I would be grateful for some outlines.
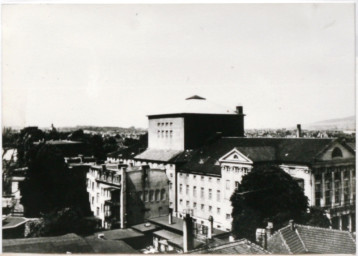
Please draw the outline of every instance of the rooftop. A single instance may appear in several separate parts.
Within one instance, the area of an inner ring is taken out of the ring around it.
[[[126,228],[128,229],[117,229],[99,232],[98,232],[93,235],[86,237],[89,238],[98,238],[99,233],[104,235],[104,239],[109,240],[121,240],[125,239],[142,237],[144,236],[143,234],[134,230],[130,228]]]
[[[147,220],[150,222],[162,227],[162,228],[166,228],[173,231],[182,232],[183,230],[183,220],[179,218],[173,216],[172,219],[172,224],[169,224],[168,221],[168,216],[166,215],[167,216],[162,216],[149,219]],[[226,233],[228,232],[223,231],[213,228],[213,237],[216,236]]]
[[[164,109],[165,112],[152,114],[148,117],[159,115],[182,114],[236,114],[235,110],[235,106],[231,108],[220,105],[210,101],[198,95],[193,96],[189,97],[184,100],[172,104]]]
[[[174,150],[154,149],[149,149],[149,148],[143,152],[139,154],[134,157],[136,159],[141,159],[157,161],[161,161],[165,162],[169,161],[182,152],[181,150]]]
[[[240,240],[213,247],[209,248],[201,249],[192,251],[191,254],[270,254],[270,253],[261,247],[251,242],[246,239],[240,239]]]
[[[165,239],[171,244],[181,248],[183,248],[183,236],[166,230],[160,230],[153,233],[153,235],[155,235]],[[194,248],[197,248],[203,245],[204,245],[204,243],[196,239],[194,239]]]
[[[64,254],[69,252],[72,253],[136,253],[138,252],[123,241],[108,241],[100,239],[88,238],[83,238],[75,234],[67,234],[67,235],[55,237],[26,238],[22,239],[5,239],[2,241],[3,247],[3,252],[20,253],[59,253]]]
[[[14,228],[23,224],[27,222],[29,220],[23,217],[6,217],[2,222],[2,229],[7,229]]]
[[[268,248],[274,253],[280,253],[280,249],[273,242],[277,236],[281,237],[283,243],[288,251],[295,254],[310,253],[333,254],[355,254],[356,250],[356,244],[355,240],[350,232],[310,226],[300,225],[295,225],[295,229],[292,231],[290,224],[274,233],[273,236],[268,239]]]

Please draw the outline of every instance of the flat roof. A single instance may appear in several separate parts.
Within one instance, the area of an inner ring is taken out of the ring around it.
[[[142,232],[147,232],[154,231],[160,228],[156,225],[152,223],[150,223],[146,222],[148,223],[143,223],[132,226],[131,228],[137,231]]]
[[[8,229],[17,227],[27,222],[29,220],[23,217],[6,217],[2,222],[2,229]]]
[[[135,238],[144,236],[145,235],[141,233],[130,228],[126,228],[128,229],[117,229],[99,232],[97,232],[93,235],[86,237],[89,238],[93,238],[91,237],[98,238],[99,233],[100,234],[103,234],[105,239],[110,240],[119,240],[131,238]]]
[[[171,244],[175,245],[181,248],[183,248],[183,236],[169,231],[167,230],[160,230],[155,232],[154,231],[153,235],[158,236],[167,240],[168,243]],[[198,248],[200,246],[204,244],[204,243],[196,239],[194,239],[194,248]]]
[[[183,219],[178,218],[173,216],[172,219],[172,224],[169,224],[168,221],[168,215],[164,216],[162,216],[149,219],[147,220],[153,223],[161,226],[170,229],[182,232],[183,230]],[[227,231],[223,231],[215,228],[213,228],[213,236],[222,235],[220,234],[228,233]]]

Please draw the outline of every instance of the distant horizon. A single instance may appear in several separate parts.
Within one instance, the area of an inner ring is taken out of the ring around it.
[[[311,130],[309,129],[305,129],[304,125],[309,125],[318,124],[324,122],[333,121],[343,119],[356,118],[355,114],[350,116],[342,117],[338,117],[325,120],[321,120],[310,123],[304,124],[306,123],[298,123],[291,126],[283,127],[262,127],[258,128],[252,127],[245,127],[245,129],[253,130],[255,129],[259,130],[268,129],[296,129],[296,125],[299,124],[302,126],[302,130]],[[64,128],[88,127],[109,128],[115,128],[128,129],[133,128],[141,130],[147,130],[147,127],[138,127],[133,125],[131,126],[122,126],[102,125],[87,125],[79,124],[71,126],[56,126],[56,124],[53,124],[55,128],[63,129]],[[8,128],[21,129],[27,127],[31,127],[29,126],[4,126],[1,128]],[[40,129],[51,129],[51,124],[48,126],[42,126],[32,125],[30,126],[35,126],[39,128]]]

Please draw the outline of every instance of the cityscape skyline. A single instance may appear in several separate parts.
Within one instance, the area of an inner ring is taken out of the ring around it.
[[[46,128],[52,123],[59,127],[82,125],[136,127],[147,128],[146,115],[158,112],[195,94],[234,110],[239,103],[244,106],[247,128],[269,128],[294,127],[298,123],[307,123],[355,115],[355,87],[354,4],[260,4],[259,9],[257,4],[175,5],[3,5],[3,126],[22,126],[35,125]]]

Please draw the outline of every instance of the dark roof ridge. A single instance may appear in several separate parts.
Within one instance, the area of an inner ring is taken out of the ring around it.
[[[267,250],[260,246],[255,243],[252,242],[245,238],[241,238],[241,239],[236,240],[232,242],[228,242],[223,244],[217,245],[219,246],[204,249],[202,248],[196,249],[189,252],[192,253],[205,250],[208,251],[214,251],[218,248],[221,248],[225,246],[234,245],[235,243],[242,244],[240,243],[245,243],[256,248],[257,249],[261,250],[267,253],[267,254],[271,254],[271,252],[267,251]]]
[[[297,226],[311,229],[326,230],[333,231],[337,233],[346,233],[351,234],[351,232],[345,230],[341,230],[329,228],[324,228],[322,227],[312,226],[299,224],[295,224],[296,228]]]

